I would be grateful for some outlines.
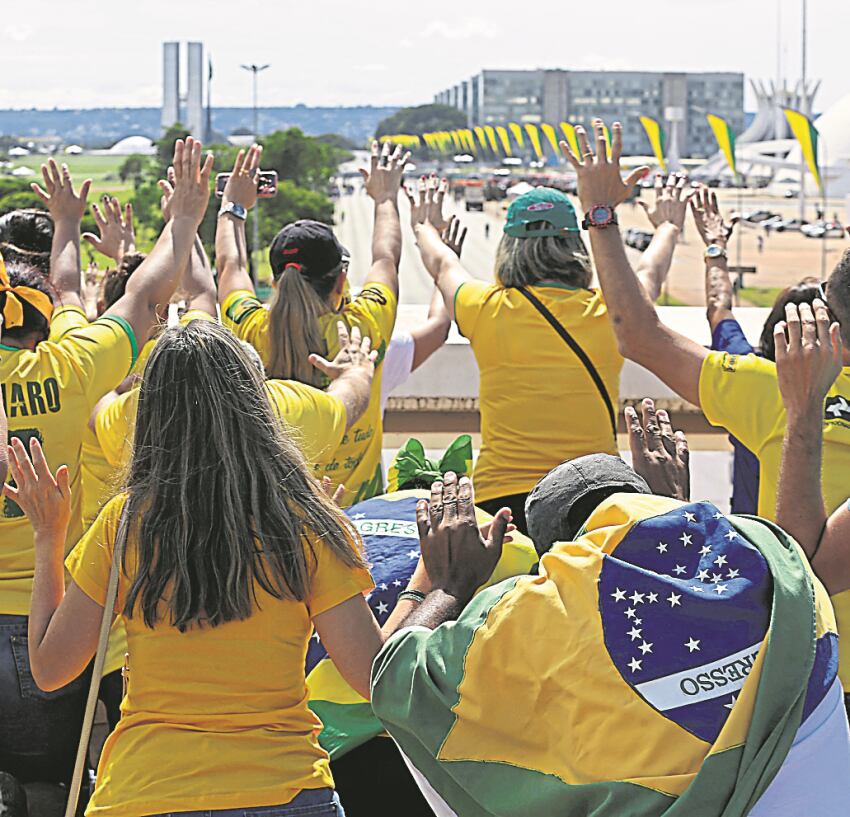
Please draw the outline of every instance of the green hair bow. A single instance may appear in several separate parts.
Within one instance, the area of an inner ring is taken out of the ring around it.
[[[452,442],[438,462],[426,458],[424,448],[421,442],[413,438],[409,439],[397,453],[388,471],[388,492],[414,488],[430,487],[433,482],[441,479],[449,470],[454,472],[459,476],[470,476],[473,456],[471,436],[465,433]]]

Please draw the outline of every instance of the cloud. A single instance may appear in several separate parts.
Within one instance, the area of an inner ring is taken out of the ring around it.
[[[438,38],[454,40],[477,39],[492,39],[500,35],[501,31],[498,26],[491,21],[478,18],[470,18],[457,22],[448,22],[441,20],[430,21],[419,34],[423,39]]]
[[[8,24],[4,27],[2,32],[5,39],[9,39],[15,42],[23,42],[31,38],[34,33],[34,28],[27,24],[21,22],[16,24]]]
[[[371,63],[355,66],[355,70],[366,72],[373,72],[371,73],[387,71],[389,67],[383,63]]]

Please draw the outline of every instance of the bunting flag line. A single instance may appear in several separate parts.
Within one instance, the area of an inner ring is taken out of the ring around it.
[[[460,133],[465,143],[466,150],[473,155],[477,154],[477,148],[472,130],[468,128],[461,131]]]
[[[508,127],[516,142],[519,148],[523,149],[525,145],[523,131],[518,123],[512,122],[508,123]]]
[[[496,139],[496,135],[493,126],[485,125],[484,129],[490,148],[495,156],[499,156],[499,151]]]
[[[823,193],[823,183],[818,158],[819,133],[812,122],[804,113],[785,107],[784,112],[789,125],[794,135],[801,147],[802,153],[808,168],[815,180],[819,190]]]
[[[662,172],[667,173],[667,165],[665,157],[666,153],[666,141],[664,132],[658,121],[648,116],[641,116],[640,121],[643,126],[648,138],[654,155]]]
[[[495,129],[503,149],[506,157],[512,156],[512,151],[509,134],[504,126],[496,126]]]
[[[539,132],[537,126],[531,123],[525,123],[525,129],[530,139],[533,148],[538,160],[543,160],[543,152]]]
[[[707,120],[714,134],[720,149],[726,159],[729,166],[736,178],[738,177],[736,158],[736,138],[734,132],[724,118],[711,114],[707,114]]]
[[[561,158],[561,152],[559,147],[557,135],[554,127],[545,123],[540,125],[540,129],[542,130],[548,141],[556,158]]]
[[[487,144],[486,135],[482,126],[475,126],[473,130],[477,138],[481,148],[485,150],[488,148]]]
[[[560,128],[566,141],[575,157],[580,157],[580,152],[574,126],[572,124],[565,122],[560,122]]]

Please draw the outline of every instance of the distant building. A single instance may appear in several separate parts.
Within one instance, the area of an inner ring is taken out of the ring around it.
[[[453,106],[465,112],[471,127],[482,125],[503,125],[509,122],[558,125],[561,121],[587,126],[595,116],[609,123],[617,119],[624,124],[624,153],[635,155],[651,153],[649,142],[639,121],[640,116],[649,116],[661,122],[667,133],[669,153],[681,156],[706,157],[716,152],[716,143],[705,117],[706,112],[726,118],[734,131],[740,133],[744,128],[744,78],[742,73],[706,73],[548,70],[483,70],[476,76],[436,95],[433,101]]]
[[[179,42],[164,42],[163,47],[163,100],[161,122],[162,129],[165,130],[180,121],[180,84],[179,80],[180,46]]]
[[[203,79],[204,71],[203,44],[199,42],[188,42],[188,68],[187,75],[188,81],[186,103],[186,118],[185,123],[190,134],[205,141],[206,118],[203,101]]]

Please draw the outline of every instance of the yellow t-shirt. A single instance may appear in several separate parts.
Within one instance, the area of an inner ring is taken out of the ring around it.
[[[162,622],[149,629],[139,614],[125,620],[131,660],[128,693],[123,702],[121,720],[105,744],[98,768],[97,785],[86,815],[114,814],[129,817],[171,812],[259,807],[287,803],[302,790],[333,786],[328,757],[317,741],[322,724],[307,706],[305,659],[314,617],[373,587],[368,571],[346,567],[317,539],[313,541],[317,564],[306,602],[275,599],[257,586],[257,607],[248,619],[205,628],[191,628],[184,633]],[[119,520],[126,496],[120,495],[112,499],[65,562],[76,584],[99,605],[104,603]],[[131,580],[121,572],[117,608],[122,609]],[[127,552],[129,575],[133,577],[134,545],[131,537]]]
[[[295,381],[270,380],[265,382],[266,391],[272,406],[299,447],[309,466],[316,471],[319,461],[333,454],[345,435],[346,415],[344,406],[341,400],[318,389]],[[99,409],[95,422],[95,429],[100,446],[108,463],[114,467],[122,467],[128,463],[131,455],[139,389],[135,387]]]
[[[787,421],[774,363],[754,355],[739,356],[721,352],[711,352],[703,363],[699,387],[701,408],[709,422],[725,429],[756,455],[760,465],[758,515],[774,521],[783,442]],[[822,480],[823,493],[828,513],[835,510],[850,496],[850,367],[844,367],[829,392],[825,404],[823,441]],[[839,674],[845,689],[850,689],[850,590],[832,597],[839,630],[848,634],[848,638],[839,638],[840,663]]]
[[[480,370],[481,450],[473,473],[477,499],[483,501],[527,492],[556,465],[576,457],[598,452],[617,453],[606,406],[585,367],[543,316],[518,291],[475,280],[460,285],[455,297],[456,322],[460,331],[470,342]],[[547,283],[529,288],[579,343],[600,374],[616,411],[619,397],[619,377],[623,362],[601,292]]]
[[[101,396],[117,386],[126,375],[135,360],[136,340],[132,328],[122,318],[106,317],[82,328],[69,330],[59,342],[42,341],[33,352],[0,345],[0,388],[8,419],[10,437],[17,436],[26,446],[32,437],[39,438],[52,472],[63,464],[69,467],[72,498],[72,512],[65,552],[76,543],[82,532],[80,461],[82,437],[94,405]],[[6,498],[0,502],[0,614],[28,615],[34,565],[32,528],[17,504]]]
[[[61,340],[70,331],[88,326],[89,322],[85,312],[81,307],[74,305],[67,305],[56,308],[51,317],[48,340],[55,343]]]
[[[338,313],[329,312],[320,318],[320,327],[328,348],[328,357],[332,358],[339,350],[336,322],[342,318],[349,327],[357,325],[363,334],[370,337],[373,349],[378,350],[377,364],[368,408],[362,417],[349,429],[335,453],[321,461],[316,476],[329,476],[336,485],[344,483],[346,490],[342,503],[344,507],[383,493],[381,387],[383,357],[390,340],[396,319],[397,299],[387,286],[379,283],[370,283]],[[222,322],[240,338],[252,344],[267,367],[270,360],[269,313],[250,291],[237,291],[230,294],[223,304]]]

